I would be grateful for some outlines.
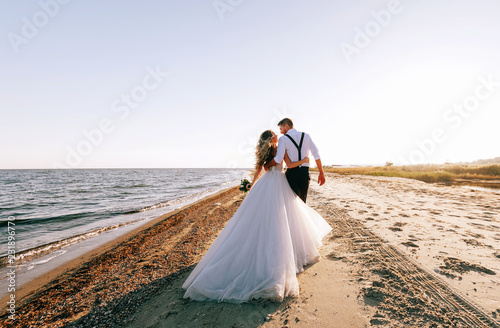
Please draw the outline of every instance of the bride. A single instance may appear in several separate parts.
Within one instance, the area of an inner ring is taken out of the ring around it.
[[[308,206],[292,191],[282,170],[282,164],[273,166],[259,178],[264,164],[272,160],[276,151],[278,138],[270,129],[261,134],[256,151],[257,160],[255,173],[250,190],[231,219],[181,287],[186,290],[184,297],[199,301],[212,300],[234,303],[250,302],[254,299],[267,299],[280,302],[287,296],[299,296],[299,286],[296,274],[302,272],[305,265],[319,261],[321,257],[317,248],[323,245],[321,241],[333,228],[314,210]],[[300,161],[292,163],[286,154],[285,161],[289,169],[309,161],[307,157]]]

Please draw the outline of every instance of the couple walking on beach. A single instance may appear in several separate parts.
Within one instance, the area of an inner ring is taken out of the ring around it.
[[[323,185],[325,181],[321,160],[317,148],[309,135],[293,128],[293,123],[288,117],[277,123],[283,136],[279,138],[272,130],[265,130],[261,135],[256,148],[256,170],[250,190],[231,219],[181,287],[186,290],[184,297],[199,301],[212,300],[234,303],[248,302],[254,299],[267,299],[280,302],[287,296],[299,296],[299,286],[296,274],[302,272],[304,266],[319,261],[321,257],[317,248],[323,245],[321,241],[333,228],[314,210],[305,204],[310,177],[309,172],[309,153],[313,156],[319,169],[318,184]],[[287,166],[286,173],[283,173],[283,160]]]

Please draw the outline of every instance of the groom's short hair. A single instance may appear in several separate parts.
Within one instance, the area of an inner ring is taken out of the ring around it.
[[[278,124],[278,126],[282,126],[287,124],[291,127],[289,128],[293,128],[293,124],[292,120],[288,118],[285,118],[281,120]]]

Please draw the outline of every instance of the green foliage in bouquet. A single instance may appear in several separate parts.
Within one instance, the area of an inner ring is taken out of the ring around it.
[[[246,192],[251,188],[251,184],[249,180],[245,178],[246,179],[241,180],[240,186],[239,189],[241,191]]]

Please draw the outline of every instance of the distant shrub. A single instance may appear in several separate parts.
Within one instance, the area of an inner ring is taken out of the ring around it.
[[[492,165],[490,165],[478,167],[477,170],[479,174],[488,175],[500,176],[500,165],[496,164]]]
[[[392,162],[387,162],[385,166],[373,167],[357,167],[343,168],[325,167],[325,171],[330,172],[335,172],[341,174],[356,174],[378,176],[401,177],[415,179],[430,183],[438,182],[443,183],[451,183],[457,179],[474,180],[495,180],[499,179],[500,173],[500,164],[481,165],[461,164],[425,164],[398,166],[393,166]]]
[[[452,174],[448,172],[442,172],[438,174],[437,181],[440,182],[450,182],[454,181],[454,178]]]

